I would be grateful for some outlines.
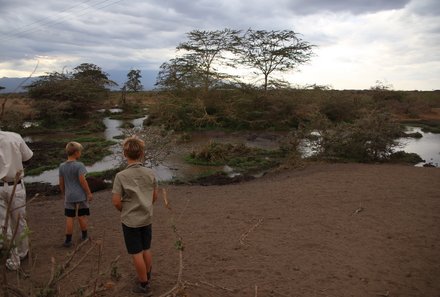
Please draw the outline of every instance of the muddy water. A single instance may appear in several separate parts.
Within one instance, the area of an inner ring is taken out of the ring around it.
[[[421,138],[400,138],[398,141],[400,145],[402,150],[409,153],[416,153],[426,161],[415,165],[417,166],[422,166],[426,163],[430,163],[436,167],[440,167],[440,134],[433,133],[427,132],[423,132],[421,128],[408,126],[406,128],[406,133],[412,133],[419,132],[424,136]]]
[[[179,144],[177,150],[170,155],[163,165],[157,166],[153,168],[159,180],[164,181],[175,179],[185,180],[189,177],[193,177],[215,171],[223,171],[232,176],[237,174],[228,166],[201,166],[188,164],[184,161],[184,157],[192,151],[212,141],[237,144],[241,143],[251,147],[256,147],[266,149],[275,149],[279,147],[276,139],[282,134],[278,133],[268,134],[262,137],[255,133],[245,133],[209,132],[195,132],[191,134],[191,142]],[[116,120],[107,117],[102,120],[106,128],[102,135],[108,140],[121,141],[114,138],[123,134],[121,126],[128,122],[132,124],[136,128],[141,128],[147,116],[129,121]],[[119,162],[116,157],[121,154],[119,143],[110,148],[113,154],[106,157],[90,166],[86,167],[89,172],[97,172],[112,169],[118,166]],[[37,176],[26,176],[25,181],[29,183],[36,182],[42,182],[58,185],[58,169],[48,170]],[[45,136],[34,136],[31,138],[27,138],[26,141],[44,140]]]
[[[185,180],[191,177],[214,171],[223,171],[232,176],[236,174],[229,166],[201,166],[188,164],[184,161],[184,157],[194,150],[212,141],[224,143],[243,144],[247,146],[271,150],[277,149],[279,146],[278,140],[286,134],[282,132],[267,132],[265,133],[208,131],[210,132],[192,132],[189,142],[179,144],[176,151],[168,157],[164,164],[153,168],[159,180],[164,181],[175,179]],[[399,150],[403,150],[407,152],[413,152],[419,154],[427,163],[431,163],[439,167],[440,161],[440,134],[425,133],[419,128],[411,127],[407,127],[407,133],[419,132],[424,136],[420,139],[406,138],[397,139],[400,145]],[[120,143],[111,147],[113,154],[94,164],[87,167],[88,172],[97,172],[112,169],[118,166],[119,162],[116,158],[120,153]],[[103,133],[106,140],[118,140],[114,138],[123,134],[121,128],[125,121],[112,119],[107,117],[103,121],[106,127]],[[35,176],[28,176],[24,179],[28,182],[46,182],[54,185],[58,184],[58,169],[44,171],[41,175]],[[136,127],[141,128],[147,116],[129,121]],[[304,144],[303,151],[304,158],[313,153],[308,146]],[[425,163],[421,163],[416,166],[421,166]]]

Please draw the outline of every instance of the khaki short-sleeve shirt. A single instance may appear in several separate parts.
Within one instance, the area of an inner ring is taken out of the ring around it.
[[[121,222],[125,225],[133,228],[146,226],[152,223],[153,209],[153,194],[154,190],[157,186],[156,178],[152,170],[145,167],[140,163],[135,163],[128,166],[122,171],[116,174],[112,192],[121,195],[122,208],[121,213]]]
[[[14,181],[15,176],[18,171],[22,172],[20,177],[23,178],[23,167],[22,162],[27,161],[33,156],[33,153],[19,134],[12,132],[0,131],[0,179],[9,182]]]

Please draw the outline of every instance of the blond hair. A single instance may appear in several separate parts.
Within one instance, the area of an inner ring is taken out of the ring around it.
[[[123,142],[123,147],[124,155],[128,158],[132,160],[141,160],[144,156],[144,151],[145,145],[143,141],[133,136],[132,137],[126,138]]]
[[[72,156],[74,154],[78,151],[82,151],[83,150],[83,146],[80,143],[76,142],[69,142],[66,146],[66,148],[65,149],[68,156]]]

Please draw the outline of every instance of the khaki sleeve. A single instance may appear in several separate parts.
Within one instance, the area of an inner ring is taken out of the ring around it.
[[[112,193],[115,194],[120,194],[122,197],[123,191],[123,189],[118,173],[115,177],[113,184]]]
[[[32,150],[29,148],[23,139],[21,139],[20,147],[20,151],[22,155],[22,161],[27,161],[32,158],[33,154]]]

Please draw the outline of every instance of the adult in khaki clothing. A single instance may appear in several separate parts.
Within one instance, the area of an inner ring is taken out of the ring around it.
[[[0,131],[0,223],[3,228],[6,217],[7,202],[9,201],[13,188],[15,176],[19,171],[19,178],[10,208],[12,210],[9,222],[10,227],[8,231],[10,237],[12,233],[11,226],[18,226],[17,234],[15,240],[16,250],[13,250],[7,262],[8,268],[15,270],[19,268],[20,264],[20,260],[27,256],[29,249],[29,244],[27,236],[22,236],[27,229],[25,202],[26,204],[26,193],[23,180],[24,174],[23,164],[31,159],[33,153],[26,144],[22,137],[18,134],[12,132]]]

